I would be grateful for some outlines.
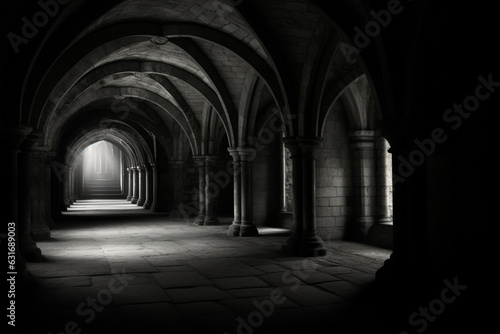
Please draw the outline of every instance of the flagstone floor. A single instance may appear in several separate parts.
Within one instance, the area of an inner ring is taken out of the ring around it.
[[[52,241],[37,242],[47,261],[28,265],[35,284],[28,299],[19,301],[26,304],[21,307],[18,323],[28,333],[232,333],[354,333],[380,325],[380,309],[362,298],[364,292],[374,279],[376,271],[391,254],[389,250],[343,241],[327,241],[328,256],[318,258],[296,258],[283,255],[279,248],[285,243],[289,230],[259,227],[259,237],[233,238],[225,235],[230,219],[221,219],[221,225],[206,227],[195,226],[181,219],[175,220],[160,214],[149,214],[111,201],[106,203],[86,202],[76,204],[63,218],[52,231]]]

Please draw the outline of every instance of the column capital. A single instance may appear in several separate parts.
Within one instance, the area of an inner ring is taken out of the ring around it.
[[[232,157],[234,162],[239,162],[240,160],[240,156],[237,147],[230,147],[227,149],[229,153]]]
[[[252,161],[255,159],[256,155],[256,149],[251,147],[238,147],[237,150],[238,153],[241,161],[247,162]]]
[[[283,142],[290,151],[292,158],[296,156],[310,156],[314,157],[317,149],[323,144],[324,140],[323,138],[315,137],[287,137],[283,138]]]
[[[377,131],[373,130],[354,130],[356,131],[351,131],[350,130],[349,135],[354,142],[370,142],[375,140],[377,135]]]
[[[205,164],[206,160],[206,156],[202,155],[196,155],[198,156],[193,156],[193,159],[198,166],[199,167],[203,167]]]

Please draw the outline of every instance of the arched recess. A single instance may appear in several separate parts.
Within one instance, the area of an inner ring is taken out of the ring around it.
[[[93,105],[99,102],[103,104],[109,101],[110,97],[117,96],[136,99],[164,111],[158,115],[163,119],[165,123],[169,123],[169,117],[174,118],[181,126],[189,139],[193,151],[197,152],[198,140],[195,133],[189,132],[189,125],[183,116],[183,113],[170,102],[159,95],[142,89],[125,88],[115,87],[105,87],[97,91],[87,90],[86,93],[79,95],[78,99],[74,101],[65,109],[59,113],[53,115],[47,124],[51,124],[51,129],[57,131],[62,128],[72,115],[80,111],[85,108],[92,109]],[[50,132],[46,131],[45,138],[46,145],[51,145]],[[125,119],[132,115],[132,111],[136,112],[141,110],[131,110],[131,113],[126,115]],[[109,102],[108,109],[113,103]]]

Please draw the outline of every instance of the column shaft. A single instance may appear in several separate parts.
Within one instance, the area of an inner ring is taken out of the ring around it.
[[[156,164],[151,164],[151,169],[152,185],[151,183],[152,189],[152,201],[150,210],[154,212],[155,212],[157,208],[158,198],[158,191],[157,186],[158,188],[158,182],[157,169]]]
[[[30,160],[30,156],[29,152],[24,151],[19,154],[19,171],[22,176],[19,180],[19,190],[20,188],[18,199],[19,210],[18,233],[19,233],[18,238],[21,254],[28,261],[36,261],[42,259],[41,251],[37,246],[31,235],[31,204],[33,199],[32,192],[32,186],[31,181],[33,180],[31,168],[33,167]]]
[[[282,249],[286,254],[297,256],[322,256],[326,255],[326,251],[322,244],[321,240],[316,234],[316,208],[315,201],[316,197],[315,156],[315,152],[322,142],[321,138],[285,138],[284,141],[291,152],[291,156],[293,163],[293,178],[294,216],[294,230],[292,235]]]
[[[240,235],[241,237],[258,235],[258,231],[256,227],[253,223],[253,203],[252,199],[253,195],[252,186],[252,164],[256,154],[256,150],[252,148],[238,148],[238,152],[241,160],[240,173],[241,184],[240,188],[241,194],[241,220]]]
[[[234,217],[232,224],[226,233],[230,236],[236,237],[240,235],[241,225],[241,165],[240,158],[238,153],[237,148],[229,148],[228,150],[233,159],[233,186],[234,190],[233,195]]]
[[[133,171],[129,168],[127,168],[128,177],[128,181],[127,186],[128,190],[127,201],[131,201],[133,196]]]
[[[139,191],[138,190],[139,196],[137,203],[138,206],[144,206],[146,199],[146,171],[145,166],[138,166],[138,177],[139,181],[138,185]]]
[[[366,241],[369,230],[376,220],[376,164],[375,137],[375,131],[354,131],[350,133],[351,139],[351,146],[353,154],[353,167],[355,203],[354,207],[355,211],[355,217],[353,222],[348,228],[346,232],[348,239],[359,241]]]
[[[130,168],[132,172],[133,180],[132,184],[133,194],[131,201],[132,204],[137,204],[139,197],[139,182],[138,171],[137,167],[132,167]]]
[[[30,201],[30,211],[31,223],[30,234],[34,240],[47,240],[51,238],[49,226],[47,219],[47,202],[50,202],[50,181],[47,176],[50,171],[50,166],[48,165],[47,152],[43,151],[33,151],[29,153],[29,190],[31,194]]]
[[[206,162],[204,156],[199,156],[195,157],[196,164],[197,162],[199,177],[198,194],[199,206],[199,210],[198,215],[193,222],[197,225],[204,225],[206,211],[205,202],[205,180],[206,182],[205,175],[205,166]]]
[[[152,187],[153,183],[152,169],[150,164],[146,164],[145,169],[146,177],[145,175],[146,183],[146,199],[144,204],[144,208],[148,210],[151,208],[153,200],[153,191]]]
[[[205,173],[205,206],[206,210],[205,214],[204,225],[206,226],[219,224],[219,221],[215,213],[215,208],[216,200],[219,194],[220,189],[216,183],[215,183],[213,178],[215,165],[217,157],[215,156],[206,156]]]

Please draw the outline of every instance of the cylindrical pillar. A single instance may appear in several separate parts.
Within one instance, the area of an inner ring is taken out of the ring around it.
[[[380,136],[377,141],[377,162],[378,160],[377,177],[378,200],[377,207],[378,207],[377,214],[377,223],[392,223],[392,172],[391,155],[389,152],[389,144],[387,140]]]
[[[145,166],[145,170],[146,176],[145,175],[146,183],[146,199],[144,204],[144,208],[148,210],[150,209],[152,205],[153,195],[153,191],[152,186],[153,182],[152,169],[150,164],[146,164]]]
[[[255,158],[256,150],[252,148],[238,148],[238,152],[241,160],[240,164],[241,164],[240,168],[241,184],[240,188],[241,192],[241,219],[240,236],[242,237],[259,235],[256,227],[253,223],[253,206],[252,199],[253,195],[252,186],[252,163]]]
[[[152,191],[152,201],[150,209],[151,211],[155,212],[157,208],[158,200],[158,181],[157,168],[156,164],[151,164],[151,171],[152,185],[151,183]]]
[[[138,186],[139,190],[139,197],[137,203],[138,206],[144,206],[144,205],[146,201],[146,169],[144,165],[136,167],[138,168],[138,176],[139,182]]]
[[[293,187],[294,209],[294,229],[292,235],[281,249],[287,254],[295,256],[322,256],[326,255],[326,250],[323,246],[321,239],[316,234],[316,196],[315,153],[321,144],[323,140],[319,138],[307,138],[300,137],[296,138],[284,138],[285,144],[291,153],[291,158],[293,162]]]
[[[127,185],[128,189],[127,201],[132,201],[133,195],[133,172],[131,168],[127,168],[128,177],[128,181]]]
[[[38,261],[43,259],[40,250],[37,246],[30,233],[31,231],[31,211],[32,191],[31,187],[32,175],[29,152],[24,151],[19,154],[18,158],[19,172],[23,177],[19,178],[19,190],[18,203],[19,207],[18,236],[19,245],[22,256],[28,261]]]
[[[377,213],[376,210],[376,166],[375,131],[354,131],[350,132],[353,161],[353,173],[355,202],[354,203],[355,215],[354,220],[347,229],[346,234],[348,239],[359,241],[366,241],[369,230],[375,222]]]
[[[201,226],[204,225],[206,211],[205,202],[205,168],[206,160],[205,156],[195,156],[194,159],[198,167],[199,180],[198,191],[198,199],[199,205],[198,216],[195,218],[194,223]]]
[[[49,226],[50,222],[47,222],[47,202],[50,202],[50,193],[48,192],[50,188],[50,181],[47,176],[50,172],[50,166],[47,159],[48,153],[45,151],[31,151],[29,154],[29,183],[28,188],[31,194],[30,197],[30,219],[31,223],[30,234],[34,240],[48,240],[51,238]]]
[[[139,185],[138,168],[136,167],[131,167],[132,175],[133,182],[132,183],[133,195],[131,201],[132,204],[137,204],[139,197]]]
[[[206,156],[205,173],[205,209],[206,209],[204,222],[204,226],[215,225],[219,224],[219,220],[215,213],[215,206],[216,200],[219,194],[220,190],[219,186],[215,182],[213,178],[215,165],[217,158],[216,156]]]
[[[233,181],[234,187],[233,197],[234,215],[234,219],[227,232],[229,236],[237,237],[240,235],[241,223],[241,166],[239,153],[237,148],[228,148],[228,150],[233,159]]]

